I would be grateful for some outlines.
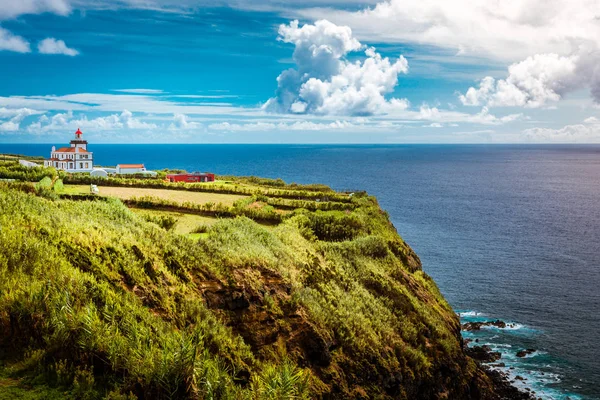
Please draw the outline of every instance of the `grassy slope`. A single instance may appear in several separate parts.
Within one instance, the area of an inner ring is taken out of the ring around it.
[[[458,320],[429,277],[420,270],[418,259],[400,238],[373,198],[355,198],[355,211],[300,213],[270,230],[246,218],[220,220],[197,241],[160,228],[127,209],[119,201],[95,202],[51,201],[5,188],[0,190],[0,355],[12,378],[19,376],[24,387],[51,387],[76,398],[124,398],[128,395],[149,398],[317,398],[474,398],[485,394],[486,386],[473,362],[462,354]],[[330,241],[341,234],[352,240]]]

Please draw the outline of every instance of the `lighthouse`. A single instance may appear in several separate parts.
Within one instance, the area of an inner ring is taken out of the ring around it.
[[[51,158],[44,160],[44,167],[52,167],[74,173],[79,172],[90,172],[93,168],[93,153],[88,151],[87,147],[88,143],[86,140],[82,139],[83,132],[78,128],[75,134],[75,138],[70,141],[70,147],[64,147],[57,149],[53,145],[51,152]]]
[[[71,140],[70,144],[72,148],[76,148],[78,147],[82,149],[87,151],[87,146],[88,142],[86,140],[80,139],[83,134],[83,132],[78,128],[76,132],[75,133],[75,139]]]

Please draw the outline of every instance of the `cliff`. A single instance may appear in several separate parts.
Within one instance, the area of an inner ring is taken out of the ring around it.
[[[76,200],[42,198],[24,185],[1,184],[0,193],[0,378],[10,379],[16,392],[78,398],[186,398],[253,399],[315,398],[334,399],[496,399],[490,380],[476,363],[464,353],[459,320],[430,277],[422,271],[418,257],[400,237],[375,198],[362,194],[347,195],[328,191],[313,197],[308,189],[285,187],[289,199],[260,184],[253,185],[254,197],[244,203],[245,214],[219,219],[194,238],[165,230],[155,222],[131,211],[117,199]],[[274,224],[259,217],[264,213],[280,215]],[[265,205],[278,198],[280,207]],[[264,208],[261,215],[249,211]],[[294,190],[300,199],[292,200]]]

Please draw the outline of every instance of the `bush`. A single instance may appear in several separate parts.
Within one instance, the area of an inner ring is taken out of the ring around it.
[[[355,215],[337,211],[326,212],[316,211],[316,212],[308,214],[308,218],[302,220],[303,225],[310,229],[319,240],[330,241],[342,241],[352,239],[360,234],[365,229],[359,218]]]
[[[177,222],[176,218],[170,215],[160,215],[156,216],[150,215],[145,215],[144,218],[148,221],[153,223],[168,231],[173,229]]]

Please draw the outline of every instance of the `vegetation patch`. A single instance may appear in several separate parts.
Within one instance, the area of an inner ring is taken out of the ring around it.
[[[340,194],[324,187],[303,187],[245,178],[221,185],[239,198],[229,204],[183,201],[178,194],[204,195],[217,193],[166,189],[173,198],[143,197],[121,199],[83,194],[54,192],[58,179],[84,179],[53,174],[41,176],[39,185],[24,182],[0,183],[0,383],[11,393],[51,398],[55,394],[74,399],[186,398],[199,399],[338,399],[493,398],[487,378],[463,352],[458,318],[420,266],[418,258],[401,238],[373,196]],[[128,190],[141,183],[114,179],[115,189]]]

